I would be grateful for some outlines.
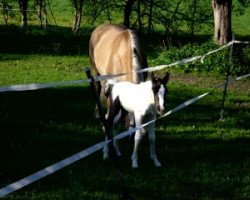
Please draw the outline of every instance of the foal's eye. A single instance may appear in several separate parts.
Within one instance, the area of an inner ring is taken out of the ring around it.
[[[156,93],[159,91],[160,87],[161,86],[156,85],[152,87],[153,92]]]

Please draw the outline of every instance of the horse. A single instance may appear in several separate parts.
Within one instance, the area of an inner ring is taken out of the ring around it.
[[[137,71],[148,67],[146,56],[142,50],[138,37],[135,32],[123,25],[104,24],[97,27],[92,33],[90,38],[89,47],[89,54],[92,72],[96,76],[100,75],[121,74],[126,74],[116,78],[116,81],[128,81],[134,83],[139,83],[146,80],[147,73],[137,73]],[[108,103],[104,93],[105,81],[95,83],[101,102],[103,106],[109,108]],[[98,110],[96,106],[96,117],[98,117]]]
[[[110,111],[107,117],[108,131],[114,128],[114,127],[119,121],[122,115],[127,112],[132,116],[136,127],[140,127],[143,123],[153,120],[153,122],[147,125],[148,131],[148,138],[150,142],[150,156],[154,163],[156,167],[162,166],[161,165],[157,158],[155,150],[155,129],[154,131],[156,114],[163,115],[164,111],[164,105],[166,94],[168,93],[166,85],[169,80],[169,73],[166,73],[163,78],[156,78],[153,72],[151,75],[151,79],[145,82],[141,82],[140,84],[136,84],[129,82],[113,82],[109,81],[106,83],[105,92],[109,99],[110,97]],[[132,168],[138,168],[138,145],[141,140],[143,135],[145,134],[145,130],[141,128],[136,131],[134,139],[134,148],[132,156]],[[108,146],[106,142],[106,144],[103,149],[103,158],[106,159],[108,158]],[[116,140],[114,138],[114,147],[119,157],[121,154]],[[107,141],[107,137],[104,139]]]

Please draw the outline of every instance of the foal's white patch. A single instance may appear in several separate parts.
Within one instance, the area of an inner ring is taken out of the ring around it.
[[[161,111],[162,110],[164,110],[164,101],[165,89],[163,85],[161,85],[161,86],[158,93],[159,103]]]
[[[151,105],[154,105],[154,98],[152,90],[152,83],[151,81],[147,81],[139,84],[134,84],[130,82],[120,82],[113,87],[112,96],[113,94],[113,99],[114,99],[118,96],[125,110],[129,112],[140,113],[141,115],[145,115],[147,113],[145,113]]]
[[[113,101],[118,97],[121,104],[123,108],[131,114],[132,114],[132,121],[135,121],[135,126],[140,127],[142,122],[146,120],[150,121],[151,120],[155,119],[156,115],[155,101],[154,94],[152,88],[152,81],[147,81],[139,84],[135,84],[130,82],[119,82],[113,85],[112,92],[111,96]],[[152,123],[147,126],[148,130],[148,136],[150,143],[150,156],[154,163],[157,167],[161,166],[161,165],[157,158],[155,150],[155,131],[154,129],[155,123]],[[133,153],[131,158],[132,160],[132,167],[137,169],[138,165],[138,146],[143,135],[144,135],[143,128],[136,130],[134,140],[135,140]],[[162,85],[158,93],[159,103],[163,109],[165,88]],[[118,155],[120,155],[119,148],[115,140],[114,141],[114,145]],[[107,145],[104,149],[104,158],[108,157],[107,156],[107,149],[108,149]],[[119,117],[116,119],[112,119],[115,124]],[[108,80],[107,84],[111,83]]]

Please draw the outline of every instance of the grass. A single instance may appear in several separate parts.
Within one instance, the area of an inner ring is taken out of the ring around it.
[[[170,116],[156,122],[156,148],[159,159],[162,164],[162,168],[155,168],[149,157],[149,144],[145,137],[139,148],[139,169],[135,170],[131,169],[131,163],[130,159],[134,143],[126,138],[120,142],[122,155],[120,162],[129,191],[134,198],[139,200],[162,199],[191,199],[217,200],[226,199],[250,200],[250,128],[249,124],[250,114],[249,79],[242,80],[230,86],[225,106],[225,115],[224,120],[218,121],[222,94],[222,90],[212,88],[222,82],[224,77],[215,70],[213,59],[216,59],[216,68],[226,59],[220,55],[205,60],[205,64],[211,71],[195,71],[192,65],[179,69],[171,69],[171,80],[169,86],[169,95],[166,109],[169,110],[189,99],[210,90],[211,94],[192,105]],[[94,119],[93,112],[95,106],[94,99],[87,84],[39,90],[35,91],[0,93],[0,188],[31,174],[82,150],[104,139],[100,122]],[[88,51],[89,29],[83,27],[80,35],[71,35],[69,27],[59,26],[52,27],[47,31],[40,30],[33,25],[24,30],[11,26],[7,28],[0,26],[0,86],[30,83],[76,80],[85,78],[84,66],[89,66]],[[7,196],[5,200],[20,200],[29,199],[33,200],[90,199],[120,199],[122,189],[114,163],[111,158],[104,162],[100,151],[20,190]],[[206,52],[213,49],[211,42],[211,35],[204,35],[191,38],[187,35],[166,37],[155,34],[149,37],[142,34],[141,39],[148,57],[150,66],[172,62]],[[249,39],[248,29],[246,25],[235,26],[243,39]],[[247,61],[239,64],[249,73]],[[249,18],[241,16],[243,20],[232,18],[243,23]],[[65,17],[61,16],[60,20],[64,23]],[[248,8],[246,15],[250,12]]]
[[[212,94],[189,107],[173,115],[158,121],[156,126],[157,138],[157,150],[159,158],[162,164],[162,168],[155,168],[149,158],[149,148],[147,140],[142,141],[139,151],[139,161],[140,169],[132,170],[130,164],[130,158],[133,144],[126,139],[121,141],[121,148],[123,155],[120,161],[125,174],[125,179],[129,186],[129,192],[137,199],[248,199],[250,194],[249,147],[250,141],[249,122],[249,96],[245,94],[230,93],[226,106],[227,115],[224,121],[218,121],[221,92],[217,90],[213,90]],[[0,94],[0,136],[1,143],[0,154],[2,162],[0,172],[1,180],[0,185],[3,186],[26,176],[102,140],[103,136],[99,122],[93,118],[94,103],[89,88],[85,86],[73,86],[54,89],[46,89],[36,91]],[[112,159],[104,162],[100,151],[72,165],[21,190],[6,197],[8,199],[120,199],[121,186]],[[167,109],[171,109],[186,100],[207,91],[206,87],[199,87],[171,81],[169,87],[169,96]],[[245,107],[241,107],[235,104],[239,98],[244,99]]]
[[[60,56],[38,55],[23,55],[21,56],[17,54],[0,54],[2,60],[0,64],[0,68],[5,70],[0,73],[0,85],[8,85],[28,83],[51,82],[62,81],[77,80],[82,79],[86,76],[84,71],[85,67],[89,66],[88,59],[86,56]]]

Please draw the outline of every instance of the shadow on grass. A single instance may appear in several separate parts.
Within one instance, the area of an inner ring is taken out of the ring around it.
[[[20,28],[15,26],[9,27],[0,26],[0,29],[3,30],[0,34],[0,41],[1,45],[0,49],[0,53],[26,54],[39,54],[62,55],[79,55],[88,54],[89,34],[90,30],[82,30],[81,34],[75,35],[71,34],[71,29],[68,27],[51,26],[48,30],[43,30],[38,28],[34,26],[29,26],[25,29]]]
[[[246,137],[237,137],[227,140],[219,137],[214,139],[208,137],[214,132],[210,130],[199,130],[195,129],[189,131],[184,128],[177,133],[168,133],[162,129],[157,130],[157,143],[156,147],[159,159],[162,164],[161,168],[154,168],[153,164],[149,157],[149,144],[145,137],[139,148],[139,170],[131,170],[131,163],[130,159],[134,143],[129,143],[124,140],[120,142],[122,155],[121,164],[125,172],[125,178],[131,189],[131,194],[137,199],[226,199],[240,199],[247,191],[247,179],[249,172],[250,139]],[[86,87],[65,87],[56,89],[48,89],[25,92],[0,93],[0,157],[2,161],[0,167],[0,185],[4,186],[9,183],[17,180],[90,146],[103,139],[100,123],[93,118],[93,111],[95,106],[90,89]],[[18,199],[33,195],[35,199],[44,199],[44,193],[47,197],[60,193],[58,199],[68,198],[75,199],[87,197],[94,199],[109,199],[110,195],[115,195],[114,199],[119,196],[120,186],[112,159],[104,162],[100,152],[95,154],[48,177],[16,193],[11,199]],[[211,117],[207,117],[207,112],[212,113],[217,109],[212,99],[203,102],[199,102],[181,111],[169,119],[157,122],[157,126],[179,125],[190,126],[197,123],[204,124],[211,123]],[[194,92],[190,91],[176,90],[168,103],[175,106],[192,96]]]

